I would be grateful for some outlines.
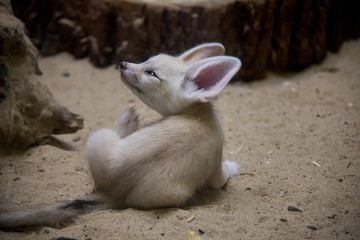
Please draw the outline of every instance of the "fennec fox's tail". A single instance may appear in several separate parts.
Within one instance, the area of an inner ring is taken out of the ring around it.
[[[58,228],[63,227],[67,222],[72,220],[78,215],[101,209],[107,209],[106,204],[97,196],[92,194],[81,199],[63,202],[46,206],[35,208],[30,209],[26,209],[21,211],[5,213],[0,213],[0,229],[12,229],[22,227],[28,227],[44,225],[53,227]]]

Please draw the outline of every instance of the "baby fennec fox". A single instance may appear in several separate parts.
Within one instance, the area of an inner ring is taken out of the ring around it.
[[[161,54],[153,57],[141,64],[121,62],[120,67],[121,78],[125,85],[146,104],[162,115],[163,119],[155,123],[139,129],[138,117],[133,108],[127,110],[120,116],[118,132],[108,129],[99,130],[92,134],[85,145],[90,169],[96,185],[96,192],[85,198],[45,208],[27,210],[16,213],[4,213],[0,215],[0,226],[8,228],[26,225],[55,225],[88,209],[103,208],[123,208],[132,207],[144,209],[183,206],[198,190],[206,188],[219,189],[226,183],[228,179],[239,171],[238,163],[228,161],[222,162],[222,152],[224,139],[221,125],[217,115],[210,102],[225,86],[239,69],[241,64],[237,58],[224,56],[224,47],[217,43],[201,44],[177,57]]]

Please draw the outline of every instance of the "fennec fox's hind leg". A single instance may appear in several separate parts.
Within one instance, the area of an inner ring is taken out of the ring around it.
[[[213,189],[219,189],[226,184],[227,181],[233,176],[240,172],[240,167],[237,163],[232,161],[227,160],[224,162],[222,162],[222,166],[215,174],[211,180],[210,184]]]
[[[124,138],[136,131],[138,130],[139,124],[138,116],[135,111],[134,107],[133,107],[124,111],[118,120],[118,131],[120,138]]]

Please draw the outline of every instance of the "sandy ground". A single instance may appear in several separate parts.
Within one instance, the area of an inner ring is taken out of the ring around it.
[[[79,217],[74,223],[63,229],[46,227],[24,232],[0,232],[0,239],[50,239],[62,236],[83,239],[187,239],[190,226],[202,240],[209,239],[360,239],[360,191],[359,187],[360,167],[360,41],[351,41],[346,43],[338,54],[330,54],[323,63],[296,74],[269,75],[267,79],[249,84],[235,83],[226,87],[215,103],[222,116],[226,138],[225,157],[240,163],[243,173],[231,179],[225,189],[218,191],[205,191],[188,207],[181,209],[169,209],[142,211],[134,209],[100,211]],[[88,137],[93,131],[105,127],[115,128],[118,116],[128,107],[135,106],[143,124],[159,117],[149,109],[124,87],[115,68],[96,69],[86,60],[75,60],[66,53],[52,57],[39,59],[44,74],[40,79],[50,88],[57,101],[85,117],[85,128],[76,134],[60,137],[79,148],[79,152],[68,152],[49,146],[42,146],[22,152],[0,154],[0,182],[1,210],[12,210],[80,197],[94,188],[84,153],[84,145]],[[298,207],[302,212],[288,211],[288,206]],[[187,221],[192,215],[198,215],[192,222]]]

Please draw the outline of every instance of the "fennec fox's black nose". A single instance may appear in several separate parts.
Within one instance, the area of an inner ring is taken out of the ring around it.
[[[124,70],[127,69],[127,62],[123,61],[121,61],[120,64],[120,69]]]

